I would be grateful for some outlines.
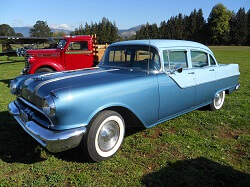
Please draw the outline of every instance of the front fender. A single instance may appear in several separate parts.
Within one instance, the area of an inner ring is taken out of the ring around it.
[[[56,70],[57,71],[63,71],[65,70],[62,65],[54,61],[47,61],[45,60],[38,63],[35,63],[30,66],[29,74],[34,74],[36,70],[42,67],[48,67]]]
[[[128,110],[134,114],[140,121],[140,123],[141,121],[143,125],[146,126],[144,120],[143,122],[143,118],[137,113],[128,106],[122,103],[110,103],[107,105],[105,105],[95,110],[89,117],[86,121],[86,124],[89,124],[94,117],[100,112],[107,109],[114,107],[120,107]]]
[[[111,107],[123,107],[131,111],[143,123],[145,127],[155,123],[158,119],[159,100],[158,85],[157,79],[155,75],[140,77],[136,77],[131,80],[131,78],[117,81],[107,82],[95,82],[95,84],[86,83],[83,85],[70,86],[57,89],[53,91],[56,96],[55,100],[56,110],[56,115],[54,121],[55,127],[54,125],[55,130],[63,130],[88,125],[89,123],[98,112]],[[67,84],[72,84],[69,80]]]

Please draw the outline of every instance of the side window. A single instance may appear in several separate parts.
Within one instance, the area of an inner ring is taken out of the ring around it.
[[[69,47],[68,45],[68,50],[88,50],[88,42],[86,41],[81,41],[77,42],[70,42]]]
[[[208,63],[208,61],[207,54],[205,52],[197,51],[191,51],[191,55],[192,67],[202,67],[210,65]]]
[[[210,65],[216,65],[216,63],[212,56],[210,55],[209,54],[210,61]]]
[[[174,69],[174,67],[178,66],[183,68],[187,68],[188,67],[187,64],[187,52],[185,51],[170,51],[164,50],[163,52],[163,56],[165,69]]]

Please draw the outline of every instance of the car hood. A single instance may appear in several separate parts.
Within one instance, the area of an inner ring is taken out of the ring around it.
[[[135,70],[114,68],[92,68],[88,69],[84,69],[75,71],[69,71],[53,73],[40,75],[36,75],[26,80],[21,87],[21,97],[36,105],[38,108],[42,108],[42,99],[51,93],[55,93],[57,90],[68,89],[72,89],[76,87],[80,87],[83,88],[97,83],[103,85],[108,82],[117,81],[130,78],[144,76],[148,73],[147,72]]]
[[[60,49],[37,49],[35,50],[28,50],[27,49],[26,54],[32,55],[47,54],[47,55],[50,54],[59,54],[60,53]]]

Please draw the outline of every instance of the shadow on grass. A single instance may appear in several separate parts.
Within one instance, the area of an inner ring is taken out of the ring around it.
[[[0,113],[0,159],[8,163],[15,163],[15,162],[28,164],[42,161],[47,159],[41,157],[41,151],[43,150],[47,151],[46,149],[39,145],[39,143],[23,130],[21,126],[16,122],[12,115],[11,115],[6,111]],[[72,162],[91,163],[92,161],[80,150],[80,146],[76,148],[72,149],[63,152],[57,153],[52,153],[56,158]],[[139,127],[133,127],[126,129],[125,137],[132,135],[138,132],[143,130],[145,128]]]
[[[45,160],[44,158],[41,158],[41,149],[38,143],[25,132],[22,128],[7,111],[5,111],[0,113],[0,159],[8,163],[15,163],[15,162],[28,164],[33,163],[39,162]]]
[[[153,186],[249,186],[250,182],[250,175],[236,170],[229,166],[224,166],[220,164],[203,157],[199,157],[201,158],[179,161],[172,163],[168,163],[168,166],[156,172],[145,175],[142,179],[143,184],[148,187]]]
[[[85,151],[80,149],[82,148],[78,147],[73,149],[72,149],[62,152],[58,153],[54,153],[54,156],[60,159],[72,162],[90,163],[94,162],[83,152]],[[140,127],[129,127],[131,128],[126,128],[125,138],[134,134],[145,129],[146,128]]]
[[[24,59],[20,60],[22,59],[18,60],[13,60],[9,59],[11,60],[3,60],[5,61],[1,60],[0,61],[0,66],[3,65],[7,64],[11,64],[19,62],[24,62]]]
[[[4,83],[5,84],[9,87],[10,81],[14,79],[6,79],[4,80],[0,80],[0,82]]]

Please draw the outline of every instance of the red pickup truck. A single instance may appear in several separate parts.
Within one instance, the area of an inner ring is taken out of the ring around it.
[[[61,71],[93,67],[93,66],[97,65],[99,58],[101,54],[97,56],[97,52],[96,37],[88,36],[64,36],[59,42],[55,49],[47,49],[27,50],[25,57],[25,67],[20,74],[29,74],[45,72]]]

